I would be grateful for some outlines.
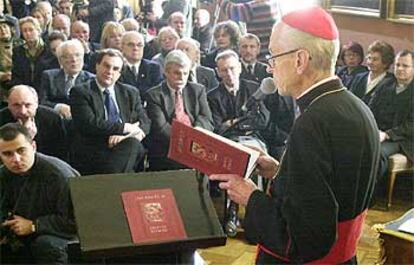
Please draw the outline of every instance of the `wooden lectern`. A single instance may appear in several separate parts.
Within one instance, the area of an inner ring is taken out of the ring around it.
[[[117,263],[168,264],[191,264],[195,249],[224,245],[226,238],[209,195],[205,179],[193,170],[179,170],[177,171],[149,172],[133,174],[119,174],[86,176],[70,179],[70,184],[75,216],[78,227],[78,232],[82,261],[93,262]],[[132,240],[120,193],[128,191],[163,189],[165,188],[172,189],[188,237],[184,240],[165,242],[154,242],[143,244],[134,244]]]

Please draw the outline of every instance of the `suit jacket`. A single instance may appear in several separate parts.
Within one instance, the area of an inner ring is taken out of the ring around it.
[[[210,44],[211,40],[213,37],[213,29],[212,25],[208,24],[207,25],[201,28],[197,28],[195,27],[193,28],[192,37],[200,43],[200,49],[202,54],[206,54],[208,51]]]
[[[124,123],[134,123],[139,121],[141,129],[148,135],[150,127],[150,122],[142,105],[139,91],[128,85],[117,82],[114,87],[117,102],[122,122],[113,123],[106,120],[105,114],[103,94],[99,89],[96,83],[96,79],[94,78],[78,86],[73,87],[70,93],[70,102],[73,122],[76,132],[75,144],[79,149],[80,153],[85,147],[102,148],[107,148],[107,142],[110,135],[123,135]]]
[[[201,66],[197,66],[196,69],[196,73],[197,83],[201,84],[205,86],[207,90],[206,89],[207,92],[215,88],[219,85],[219,83],[216,77],[215,72],[213,69],[207,67]]]
[[[269,118],[269,112],[268,110],[262,101],[247,111],[243,111],[242,107],[257,90],[259,88],[259,84],[250,80],[240,79],[239,91],[235,97],[229,93],[223,83],[222,83],[215,89],[208,93],[208,100],[210,108],[212,112],[216,133],[233,136],[234,135],[245,135],[245,129],[251,131],[251,130],[258,131],[266,128]],[[238,127],[230,128],[226,123],[227,121],[236,118],[242,118],[246,121],[240,123]]]
[[[242,62],[242,71],[240,75],[240,79],[241,78],[254,81],[260,83],[264,78],[272,76],[271,75],[271,74],[267,72],[267,65],[261,62],[257,61],[255,64],[253,71],[253,75],[249,73],[248,72],[244,64]]]
[[[37,150],[42,153],[49,155],[58,157],[62,159],[67,160],[66,135],[63,122],[59,114],[58,114],[52,109],[48,107],[39,105],[36,114],[34,118],[37,129],[37,133],[34,139],[37,144]],[[8,108],[3,108],[0,112],[0,126],[10,122],[17,122],[13,117],[10,112]]]
[[[54,108],[57,103],[69,104],[69,96],[65,90],[65,74],[63,69],[51,69],[43,72],[41,82],[41,88],[39,94],[40,103],[47,106]],[[94,75],[86,71],[81,71],[75,80],[74,86],[81,84],[94,77]]]
[[[127,65],[124,65],[119,81],[128,84],[137,88],[140,92],[143,97],[147,90],[157,85],[161,82],[163,78],[163,74],[161,73],[161,69],[160,65],[156,63],[146,59],[142,59],[139,67],[138,76],[135,76],[134,74]]]
[[[13,48],[13,53],[12,60],[13,64],[12,71],[12,85],[16,85],[23,84],[28,85],[34,87],[38,91],[40,86],[41,72],[43,69],[42,62],[46,61],[47,53],[46,46],[40,54],[32,64],[28,57],[26,55],[23,45]],[[30,66],[33,65],[33,68]]]
[[[90,41],[99,43],[103,26],[107,21],[115,21],[114,14],[114,1],[110,0],[90,0],[88,7],[89,14],[88,21],[90,28]]]
[[[373,103],[372,102],[378,93],[384,89],[385,89],[391,85],[395,80],[395,78],[393,74],[387,72],[386,75],[383,80],[377,84],[378,85],[367,94],[365,94],[366,92],[368,76],[370,72],[368,71],[369,72],[364,72],[356,75],[353,82],[352,82],[350,87],[350,91],[360,98],[369,106]]]
[[[151,141],[149,152],[149,156],[164,157],[167,155],[171,131],[171,125],[175,115],[175,105],[173,96],[164,80],[162,83],[148,91],[146,96],[147,102],[147,112],[152,122],[150,135]],[[187,113],[193,126],[198,126],[209,130],[213,130],[213,122],[211,112],[207,100],[206,92],[204,87],[195,83],[187,83],[186,87],[183,90],[183,99],[185,112]]]
[[[397,81],[378,96],[378,106],[374,109],[373,113],[380,130],[384,131],[388,134],[390,139],[386,141],[397,142],[403,151],[405,155],[407,155],[411,161],[414,161],[414,103],[413,105],[414,97],[414,81],[412,81],[405,90],[397,94],[396,91]]]

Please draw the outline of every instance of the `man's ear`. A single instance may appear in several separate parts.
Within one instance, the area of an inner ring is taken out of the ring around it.
[[[309,52],[305,50],[300,50],[297,52],[296,65],[297,73],[302,75],[309,66],[310,58]]]
[[[36,141],[33,140],[32,142],[32,146],[35,152],[37,150],[37,146]]]

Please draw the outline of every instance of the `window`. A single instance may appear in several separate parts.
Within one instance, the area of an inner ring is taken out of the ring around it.
[[[326,0],[326,7],[330,9],[331,11],[339,13],[348,13],[357,15],[377,17],[385,18],[393,21],[405,23],[414,23],[414,0]]]

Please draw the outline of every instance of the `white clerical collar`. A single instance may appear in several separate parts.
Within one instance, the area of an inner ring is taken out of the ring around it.
[[[302,94],[297,97],[296,100],[297,100],[315,88],[319,86],[324,83],[326,83],[330,81],[338,79],[338,77],[336,76],[331,76],[326,78],[325,78],[312,85],[311,87],[307,89],[303,92],[302,93]]]

